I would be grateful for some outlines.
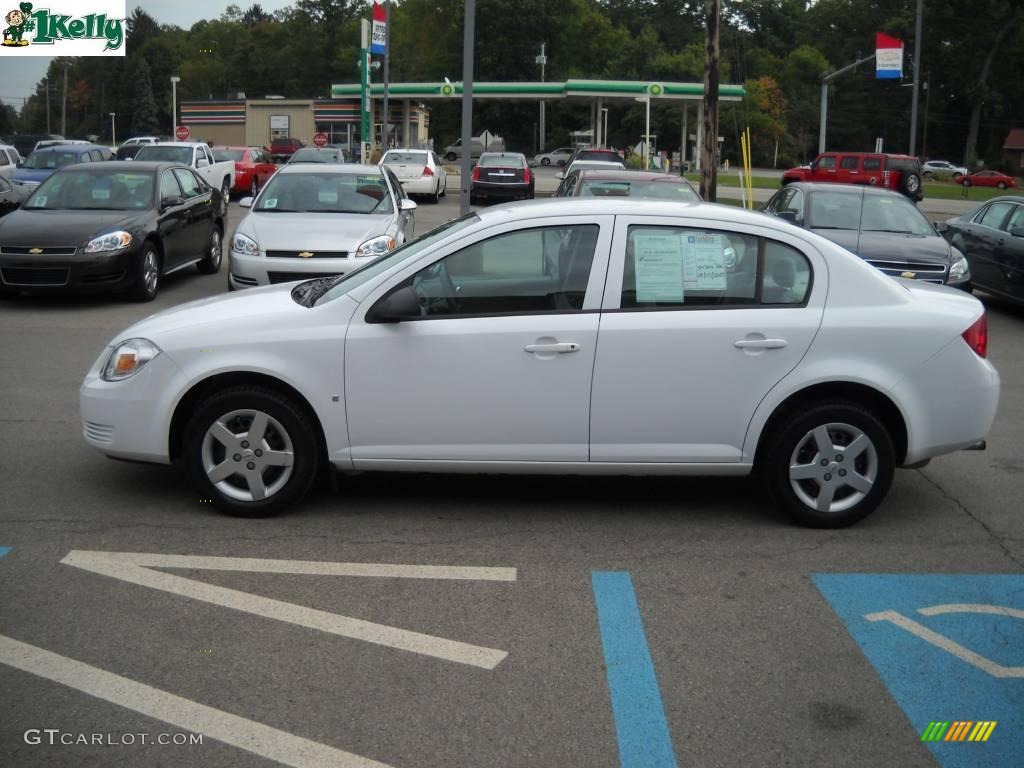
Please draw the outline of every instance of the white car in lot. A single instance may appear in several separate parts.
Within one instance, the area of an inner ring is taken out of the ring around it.
[[[549,165],[564,165],[572,156],[574,152],[574,147],[564,147],[535,155],[532,163],[546,166]]]
[[[590,474],[760,475],[777,502],[803,525],[840,528],[867,516],[886,495],[898,466],[919,466],[934,456],[982,445],[996,414],[1000,377],[986,358],[986,316],[981,302],[959,291],[918,281],[889,278],[846,250],[807,230],[750,211],[707,204],[606,198],[521,203],[478,212],[454,221],[342,278],[276,286],[186,304],[145,319],[116,336],[88,372],[79,395],[86,442],[115,458],[183,464],[200,494],[231,514],[256,517],[280,511],[302,498],[321,469]]]
[[[394,149],[386,151],[379,164],[388,167],[395,175],[408,195],[424,195],[434,203],[446,194],[446,172],[439,157],[433,151],[415,149],[411,150]]]
[[[385,167],[315,163],[298,163],[281,166],[256,198],[244,197],[239,204],[252,210],[238,225],[229,247],[229,290],[348,273],[396,248],[414,235],[416,203],[408,199],[396,178]]]
[[[950,177],[954,179],[958,179],[968,174],[969,170],[965,167],[956,165],[948,161],[940,160],[930,160],[922,164],[922,175],[926,178],[931,176]]]

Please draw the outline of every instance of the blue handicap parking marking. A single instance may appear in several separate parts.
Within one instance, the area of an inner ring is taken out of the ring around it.
[[[884,574],[816,574],[813,579],[911,722],[919,740],[932,722],[965,723],[996,722],[987,741],[943,740],[925,742],[942,768],[1024,766],[1024,575],[906,575]],[[964,729],[964,733],[973,734],[976,726]]]
[[[7,553],[11,551],[11,547],[0,547],[0,558],[3,558]]]

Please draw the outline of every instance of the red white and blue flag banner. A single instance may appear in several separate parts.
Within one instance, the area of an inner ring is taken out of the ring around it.
[[[385,8],[380,4],[374,1],[372,12],[372,28],[370,52],[373,54],[384,54],[386,51],[386,15]]]
[[[903,41],[879,32],[876,36],[876,79],[898,79],[902,78],[903,54]]]

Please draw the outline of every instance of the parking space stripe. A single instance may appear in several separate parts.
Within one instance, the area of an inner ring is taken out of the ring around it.
[[[507,657],[507,652],[368,621],[265,597],[155,570],[152,567],[179,567],[202,568],[198,563],[219,558],[182,558],[169,560],[159,555],[74,550],[63,559],[61,563],[138,585],[288,623],[396,649],[486,669],[493,669]],[[301,561],[261,561],[267,563],[290,563],[295,569],[302,565]],[[366,564],[318,563],[317,566],[345,566]],[[389,568],[428,568],[428,566],[385,566]],[[194,564],[169,566],[169,562],[189,562]],[[255,561],[249,561],[249,570],[255,570]],[[514,578],[514,569],[495,569],[512,572]],[[450,573],[454,567],[444,567]],[[289,573],[293,571],[271,571]]]
[[[592,572],[592,580],[620,758],[621,768],[676,768],[676,761],[662,701],[634,589],[629,572],[596,572]]]
[[[72,688],[94,697],[289,766],[308,768],[392,768],[386,764],[300,737],[272,727],[198,703],[64,656],[0,635],[0,663]]]
[[[0,558],[4,557],[7,554],[11,551],[11,547],[0,547]]]

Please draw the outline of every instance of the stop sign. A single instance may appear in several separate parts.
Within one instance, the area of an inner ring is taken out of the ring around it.
[[[178,141],[186,141],[190,136],[190,129],[186,125],[180,125],[176,128],[175,135]]]
[[[318,147],[322,147],[326,145],[328,141],[328,137],[326,133],[319,132],[313,135],[313,143]]]

